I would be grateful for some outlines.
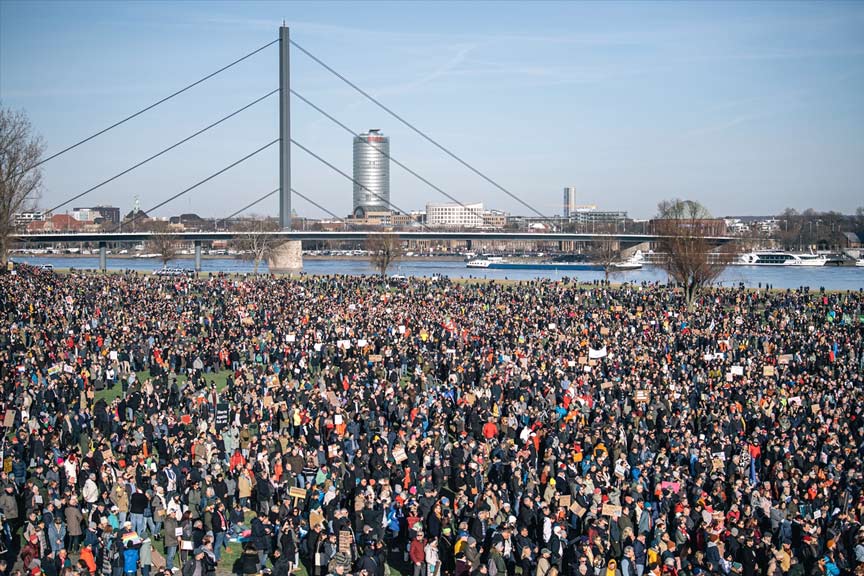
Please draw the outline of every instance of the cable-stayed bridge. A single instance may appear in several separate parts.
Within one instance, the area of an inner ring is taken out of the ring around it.
[[[177,200],[274,146],[279,149],[278,187],[250,200],[220,220],[228,220],[275,195],[279,198],[279,232],[264,233],[285,242],[274,249],[270,261],[271,270],[289,270],[303,266],[299,242],[306,240],[362,240],[381,232],[358,229],[326,207],[293,188],[291,182],[292,151],[300,152],[323,164],[379,200],[394,212],[409,213],[390,200],[373,191],[305,144],[291,137],[291,100],[292,96],[352,136],[359,133],[291,86],[290,67],[292,50],[311,60],[437,149],[492,187],[502,196],[506,196],[528,210],[535,221],[546,222],[545,231],[519,232],[501,231],[461,232],[443,231],[420,225],[409,231],[392,232],[404,240],[459,240],[467,242],[493,240],[581,242],[610,241],[630,245],[656,240],[659,236],[648,234],[577,234],[560,232],[561,221],[550,217],[380,101],[313,53],[290,38],[289,27],[281,26],[277,37],[214,71],[194,80],[178,90],[44,158],[36,166],[47,163],[141,116],[151,112],[163,104],[219,75],[224,74],[245,61],[275,46],[279,52],[278,87],[258,97],[198,130],[86,189],[69,196],[45,212],[52,213],[131,173],[140,167],[179,148],[224,122],[278,95],[280,137],[261,144],[243,156],[213,172],[208,176],[136,213],[122,224],[127,231],[123,232],[120,227],[97,233],[50,232],[39,234],[17,234],[20,243],[77,242],[97,243],[100,248],[100,265],[104,268],[107,243],[138,243],[152,237],[150,232],[127,232],[136,220]],[[344,224],[344,230],[333,232],[293,231],[291,222],[293,196],[297,196]],[[201,242],[242,238],[243,232],[181,232],[168,234],[178,240],[195,243],[197,269],[200,265]],[[400,160],[376,147],[376,151],[436,193],[470,211],[475,210]],[[728,236],[710,239],[717,244],[732,241]],[[486,217],[477,212],[478,219]]]

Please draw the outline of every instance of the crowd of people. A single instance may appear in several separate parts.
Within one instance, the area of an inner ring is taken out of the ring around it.
[[[137,274],[57,273],[21,266],[0,274],[2,425],[0,576],[145,576],[183,572],[182,576],[252,573],[384,576],[460,576],[835,575],[864,573],[864,423],[864,292],[705,289],[690,308],[676,289],[665,285],[586,286],[564,280],[505,283],[413,279],[398,286],[376,277],[160,277]]]

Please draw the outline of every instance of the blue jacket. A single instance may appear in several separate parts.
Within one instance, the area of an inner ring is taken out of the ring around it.
[[[137,573],[138,567],[139,553],[138,549],[134,548],[125,548],[123,552],[124,560],[124,572],[129,573]]]

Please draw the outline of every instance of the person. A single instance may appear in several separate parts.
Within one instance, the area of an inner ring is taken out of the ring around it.
[[[430,538],[424,547],[424,561],[426,565],[426,576],[438,576],[441,572],[441,564],[439,556],[438,539]]]
[[[507,573],[506,568],[506,564],[503,557],[504,541],[499,539],[493,543],[489,556],[487,572],[491,576],[505,576]]]
[[[552,569],[551,552],[547,547],[540,550],[540,556],[538,560],[535,576],[551,576],[550,572]]]
[[[426,576],[425,555],[425,548],[427,543],[424,537],[424,533],[421,531],[417,531],[415,538],[411,542],[409,552],[410,561],[413,567],[413,576]]]
[[[123,571],[126,576],[137,576],[139,564],[139,551],[133,543],[132,541],[127,541],[123,553]]]
[[[272,576],[290,576],[291,572],[292,572],[290,563],[286,557],[282,553],[280,548],[274,549],[271,561],[272,571]]]
[[[242,552],[238,560],[238,568],[235,573],[241,575],[256,574],[259,570],[259,557],[257,551],[253,543],[246,543],[243,547]]]
[[[174,570],[174,561],[180,542],[180,535],[182,535],[182,528],[179,527],[175,514],[170,513],[165,515],[163,541],[165,553],[166,569],[170,571]]]
[[[639,576],[635,559],[635,554],[633,546],[626,546],[624,549],[623,556],[619,569],[622,576]]]
[[[139,560],[141,576],[150,576],[152,565],[152,540],[148,537],[143,540],[139,549]]]

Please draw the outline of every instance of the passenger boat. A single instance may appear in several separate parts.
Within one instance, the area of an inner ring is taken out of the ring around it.
[[[750,266],[792,266],[815,267],[825,266],[828,260],[824,255],[805,253],[798,253],[778,251],[755,251],[740,255],[739,259],[733,263],[737,265]]]

